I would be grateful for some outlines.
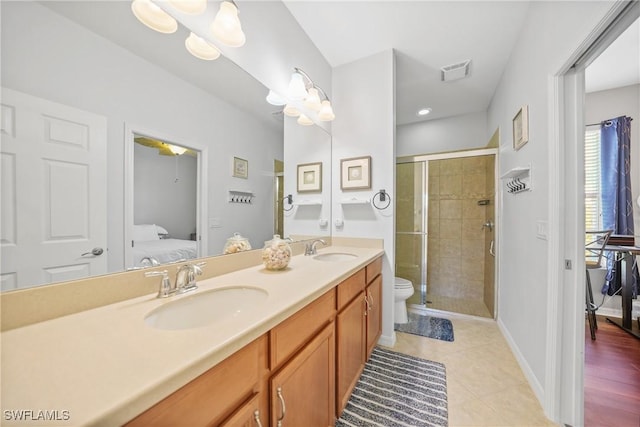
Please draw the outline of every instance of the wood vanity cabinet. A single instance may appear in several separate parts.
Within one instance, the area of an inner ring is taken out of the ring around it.
[[[183,426],[193,427],[219,425],[245,403],[260,402],[260,392],[264,385],[261,378],[266,370],[267,335],[264,335],[246,346],[161,401],[126,424],[127,427],[139,427],[162,426],[172,427]],[[263,415],[262,422],[266,422],[267,418]],[[262,413],[266,412],[263,408]]]
[[[339,284],[337,288],[338,296],[338,313],[336,323],[336,416],[339,417],[345,407],[366,363],[381,334],[382,258],[378,258],[367,266]]]
[[[366,360],[368,360],[381,335],[382,329],[382,259],[381,256],[368,265],[365,269],[366,275],[366,299],[368,312],[366,318]]]

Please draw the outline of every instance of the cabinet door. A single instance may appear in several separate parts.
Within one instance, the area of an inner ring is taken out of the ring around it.
[[[271,426],[312,427],[321,427],[333,426],[335,422],[335,344],[334,321],[317,335],[271,379]]]
[[[260,411],[260,403],[257,394],[221,425],[220,427],[267,427],[267,418]]]
[[[336,367],[337,371],[336,403],[337,417],[341,414],[364,367],[365,359],[365,320],[366,310],[365,293],[361,291],[359,295],[338,314],[336,326]]]
[[[366,332],[367,351],[366,356],[367,361],[370,356],[381,335],[382,323],[381,325],[382,313],[382,276],[378,275],[367,287],[366,293],[369,304],[366,320],[367,325]]]

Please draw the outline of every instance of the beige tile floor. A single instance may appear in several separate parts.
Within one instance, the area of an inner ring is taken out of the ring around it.
[[[540,405],[501,333],[495,321],[451,314],[432,314],[452,320],[454,330],[454,342],[448,342],[397,332],[397,342],[392,350],[442,363],[446,366],[447,379],[449,426],[508,426],[512,427],[557,426],[546,418]]]

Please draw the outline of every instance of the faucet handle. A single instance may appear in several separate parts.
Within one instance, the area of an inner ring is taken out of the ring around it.
[[[171,281],[168,275],[168,270],[163,270],[161,271],[151,271],[145,272],[145,277],[151,277],[162,276],[160,287],[157,296],[159,298],[165,298],[171,295],[172,291]]]

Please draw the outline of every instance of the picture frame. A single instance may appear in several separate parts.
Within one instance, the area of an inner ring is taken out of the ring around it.
[[[519,110],[513,119],[513,147],[516,151],[523,147],[527,143],[529,139],[529,135],[528,112],[528,106],[524,104]]]
[[[297,166],[297,192],[301,193],[306,192],[317,192],[322,191],[322,163],[320,162],[313,163],[301,164]]]
[[[233,177],[243,178],[244,179],[248,179],[248,160],[242,159],[243,158],[233,157],[233,166],[232,173]]]
[[[348,190],[371,189],[371,156],[365,156],[363,157],[349,158],[341,160],[341,190]]]

